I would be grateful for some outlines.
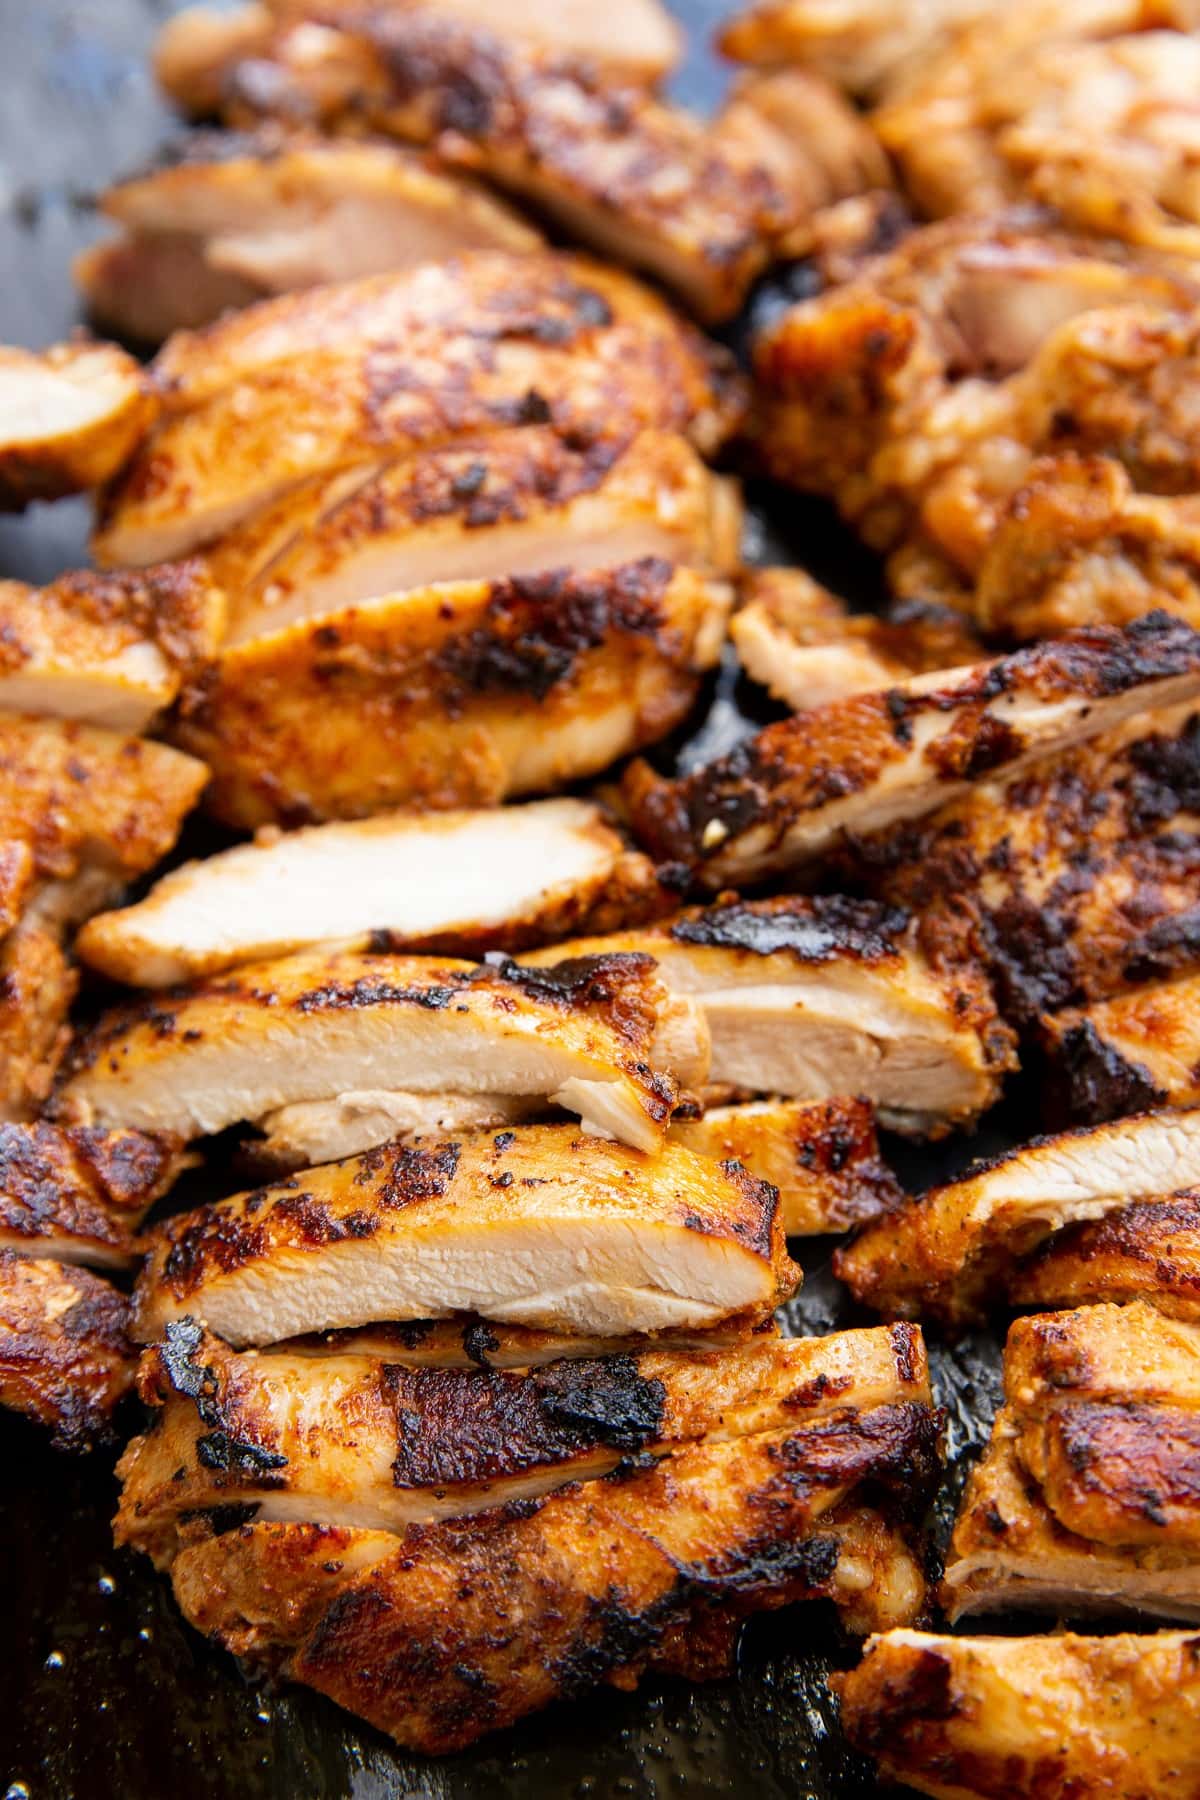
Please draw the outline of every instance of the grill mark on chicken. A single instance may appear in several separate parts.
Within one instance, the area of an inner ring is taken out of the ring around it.
[[[114,1441],[113,1413],[135,1379],[136,1355],[127,1333],[129,1301],[98,1275],[45,1258],[32,1259],[0,1246],[0,1403],[48,1426],[58,1447],[79,1452]]]
[[[133,1233],[152,1204],[169,1189],[183,1163],[177,1142],[136,1132],[67,1129],[39,1122],[29,1125],[0,1122],[0,1241],[31,1256],[49,1255],[61,1261],[120,1265],[134,1261]]]

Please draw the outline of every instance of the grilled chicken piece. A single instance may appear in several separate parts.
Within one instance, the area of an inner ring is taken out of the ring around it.
[[[872,1106],[866,1100],[841,1098],[809,1103],[781,1100],[713,1107],[699,1120],[674,1119],[670,1137],[697,1153],[720,1161],[734,1160],[777,1189],[783,1228],[787,1237],[845,1231],[892,1210],[901,1203],[902,1191],[891,1169],[878,1153]]]
[[[247,966],[232,974],[114,1009],[77,1040],[55,1103],[61,1115],[86,1124],[130,1126],[192,1138],[300,1101],[321,1100],[370,1085],[428,1094],[511,1095],[551,1100],[585,1117],[585,1126],[652,1150],[660,1145],[679,1092],[671,1076],[656,1072],[652,1060],[690,1084],[703,1080],[708,1066],[707,1033],[695,1007],[666,993],[645,956],[599,956],[573,960],[552,970],[531,970],[499,957],[491,965],[431,958],[316,952]]]
[[[1178,1192],[1165,1199],[1134,1201],[1093,1222],[1080,1223],[1057,1234],[1020,1268],[1009,1285],[1015,1304],[1040,1310],[1099,1302],[1144,1299],[1169,1316],[1200,1322],[1200,1188]]]
[[[77,342],[38,352],[0,346],[0,512],[19,510],[32,501],[47,501],[100,486],[122,467],[152,423],[158,407],[135,361],[114,346]]]
[[[1200,1104],[1200,975],[1189,975],[1170,982],[1144,985],[1116,998],[1046,1016],[1042,1022],[1042,1035],[1054,1077],[1058,1109],[1071,1121],[1097,1121],[1161,1105],[1188,1107]]]
[[[623,275],[568,255],[518,256],[480,251],[437,265],[267,300],[199,332],[176,334],[151,369],[165,416],[108,498],[94,550],[104,564],[139,564],[179,555],[230,530],[303,479],[425,447],[470,439],[498,426],[546,422],[582,443],[645,427],[685,432],[703,453],[717,448],[738,421],[744,393],[727,354],[704,342],[653,294]]]
[[[43,1122],[32,1124],[0,1123],[0,1245],[28,1256],[117,1267],[133,1263],[133,1235],[151,1204],[168,1191],[184,1164],[178,1143],[136,1132],[65,1129]]]
[[[842,602],[800,569],[779,567],[750,570],[742,583],[742,603],[730,622],[730,633],[745,671],[797,712],[908,680],[913,676],[979,662],[983,653],[980,641],[960,612],[935,604],[901,603],[882,616],[871,614],[851,616]]]
[[[1003,1072],[1013,1064],[1011,1034],[998,1018],[985,980],[971,964],[933,967],[918,945],[916,925],[908,913],[841,896],[791,897],[746,903],[735,899],[687,911],[670,924],[538,951],[523,960],[539,966],[603,950],[638,951],[653,957],[668,990],[701,1006],[711,1037],[710,1081],[718,1086],[811,1099],[859,1093],[873,1101],[885,1123],[908,1133],[940,1135],[953,1123],[971,1121],[995,1099]]]
[[[882,1774],[922,1793],[962,1800],[1005,1800],[1015,1793],[1064,1800],[1070,1795],[1120,1794],[1126,1800],[1191,1800],[1200,1787],[1200,1650],[1195,1635],[1174,1630],[1142,1635],[963,1638],[900,1628],[869,1640],[859,1668],[835,1679],[844,1730],[854,1746],[878,1757]]]
[[[230,643],[237,645],[365,600],[447,582],[536,575],[568,566],[577,575],[652,556],[730,575],[739,565],[741,509],[737,484],[711,474],[684,437],[655,431],[583,445],[566,442],[549,426],[531,426],[302,484],[218,544],[207,558],[214,580],[231,595]]]
[[[506,1510],[412,1529],[385,1555],[377,1533],[348,1534],[360,1569],[339,1580],[316,1575],[316,1597],[307,1571],[340,1563],[332,1540],[306,1526],[254,1525],[185,1549],[175,1561],[172,1581],[186,1616],[219,1641],[327,1695],[415,1750],[438,1753],[458,1748],[588,1684],[606,1681],[627,1689],[649,1668],[700,1677],[730,1670],[739,1622],[749,1613],[816,1596],[834,1598],[851,1630],[912,1619],[924,1594],[919,1560],[886,1512],[922,1504],[933,1471],[936,1423],[927,1405],[879,1406],[753,1436],[687,1446],[621,1482],[575,1484],[511,1516]]]
[[[703,673],[717,663],[733,595],[728,582],[652,557],[579,576],[561,568],[538,576],[437,584],[354,605],[230,647],[184,697],[172,735],[211,766],[208,807],[223,822],[246,828],[363,815],[403,805],[443,810],[486,805],[555,788],[600,772],[618,758],[665,735],[688,716]]]
[[[947,1564],[942,1596],[951,1618],[1015,1605],[1069,1611],[1132,1611],[1193,1620],[1200,1617],[1200,1522],[1195,1475],[1200,1443],[1200,1330],[1136,1301],[1131,1307],[1099,1306],[1019,1320],[1011,1329],[1005,1355],[1005,1405],[997,1418],[990,1447],[969,1481]]]
[[[192,1314],[233,1345],[271,1343],[299,1333],[390,1320],[442,1318],[473,1310],[489,1320],[599,1336],[704,1329],[733,1320],[752,1328],[794,1290],[799,1273],[787,1257],[775,1191],[734,1164],[716,1165],[673,1143],[654,1159],[560,1125],[467,1136],[459,1143],[382,1146],[360,1158],[310,1171],[305,1176],[174,1218],[157,1228],[136,1299],[136,1331],[146,1341],[172,1321]]]
[[[837,1252],[834,1268],[858,1299],[891,1316],[934,1316],[958,1326],[982,1317],[987,1307],[1003,1300],[1008,1279],[1020,1280],[1020,1263],[1054,1234],[1077,1222],[1106,1218],[1136,1199],[1166,1196],[1200,1183],[1200,1110],[1146,1114],[1093,1128],[1041,1139],[979,1166],[960,1180],[934,1189],[866,1229],[849,1248]]]
[[[281,1350],[237,1354],[188,1319],[167,1326],[165,1342],[144,1354],[138,1392],[155,1415],[147,1434],[132,1441],[119,1466],[123,1489],[114,1535],[168,1567],[196,1518],[224,1506],[254,1507],[254,1518],[401,1532],[410,1524],[466,1515],[536,1497],[571,1482],[602,1476],[629,1456],[659,1457],[697,1439],[716,1442],[794,1426],[798,1421],[884,1405],[932,1404],[920,1333],[850,1332],[823,1339],[753,1339],[733,1349],[695,1353],[661,1350],[551,1363],[533,1371],[405,1369],[377,1356],[345,1350],[329,1359]]]
[[[1014,779],[981,782],[970,796],[913,830],[899,831],[869,849],[868,859],[878,892],[929,920],[940,909],[985,950],[1003,1013],[1028,1026],[1065,1006],[1105,999],[1138,984],[1187,973],[1196,966],[1196,876],[1200,859],[1200,718],[1187,707],[1132,719],[1120,730],[1040,764]]]
[[[86,1270],[48,1259],[31,1259],[0,1246],[0,1404],[48,1425],[59,1448],[82,1451],[113,1440],[112,1413],[134,1382],[137,1356],[127,1336],[128,1302],[113,1286]]]
[[[700,1331],[662,1331],[649,1340],[644,1334],[620,1337],[541,1330],[485,1321],[474,1315],[445,1320],[411,1321],[308,1334],[282,1342],[278,1348],[296,1356],[305,1356],[323,1361],[345,1355],[353,1358],[372,1357],[406,1370],[530,1370],[549,1363],[640,1354],[650,1348],[663,1352],[700,1354],[736,1349],[747,1342],[745,1330],[737,1324]],[[754,1340],[759,1344],[779,1337],[778,1326],[769,1320],[754,1328]]]
[[[68,719],[116,731],[141,732],[175,699],[182,679],[202,657],[213,654],[224,631],[224,598],[198,563],[185,563],[126,574],[67,573],[40,590],[15,581],[0,581],[0,707],[7,711]]]
[[[514,1095],[448,1093],[424,1094],[405,1090],[366,1088],[345,1091],[328,1100],[299,1102],[271,1111],[255,1122],[261,1135],[246,1141],[241,1148],[242,1159],[251,1175],[274,1176],[356,1156],[392,1139],[413,1142],[467,1133],[496,1130],[553,1116],[554,1109],[541,1099]]]
[[[0,945],[0,1121],[19,1121],[34,1118],[50,1093],[58,1066],[71,1036],[66,1020],[77,991],[78,978],[64,951],[59,930],[25,922],[12,930]]]
[[[326,944],[372,952],[418,950],[464,955],[516,950],[581,928],[608,929],[664,911],[666,898],[647,859],[629,850],[596,804],[563,798],[497,810],[429,815],[396,813],[353,824],[333,824],[262,838],[169,872],[138,905],[92,918],[76,939],[76,951],[87,964],[130,985],[158,988]]]
[[[737,61],[762,66],[794,64],[813,69],[857,96],[869,98],[883,90],[912,64],[920,68],[931,53],[962,26],[991,11],[987,0],[925,0],[917,7],[903,0],[757,0],[723,24],[718,40],[720,51]]]
[[[852,835],[856,838],[926,815],[969,791],[972,781],[999,769],[1011,778],[1050,754],[1114,728],[1129,717],[1180,704],[1200,689],[1200,637],[1182,622],[1157,611],[1123,629],[1099,626],[963,670],[923,676],[884,691],[852,696],[768,727],[724,758],[674,782],[656,778],[644,764],[634,765],[625,781],[638,835],[657,857],[686,864],[710,888],[746,882],[811,864]]]
[[[87,249],[75,259],[74,274],[94,321],[127,338],[155,344],[177,329],[194,329],[265,296],[414,266],[478,248],[530,252],[541,248],[541,235],[501,202],[418,154],[383,143],[323,140],[266,129],[253,135],[198,132],[174,145],[165,164],[117,184],[102,196],[101,209],[123,229],[122,235]]]

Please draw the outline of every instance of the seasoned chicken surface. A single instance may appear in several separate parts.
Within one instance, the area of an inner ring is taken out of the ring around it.
[[[859,1667],[837,1680],[843,1728],[854,1745],[878,1758],[884,1776],[942,1800],[1006,1800],[1014,1794],[1037,1794],[1041,1800],[1074,1800],[1078,1796],[1120,1794],[1123,1800],[1193,1800],[1200,1787],[1200,1639],[1181,1630],[1099,1637],[1058,1634],[1039,1637],[959,1637],[901,1628],[870,1638]]]
[[[925,816],[970,791],[972,782],[999,770],[1012,777],[1039,759],[1115,727],[1125,719],[1181,703],[1200,690],[1200,638],[1183,622],[1156,611],[1122,630],[1102,625],[962,670],[918,677],[883,691],[851,696],[768,727],[720,760],[676,780],[660,780],[642,763],[630,769],[625,786],[640,839],[661,859],[683,862],[709,888],[755,880],[811,864],[845,841]]]
[[[234,645],[199,678],[182,702],[172,736],[212,768],[208,807],[222,821],[242,828],[361,816],[402,805],[442,810],[494,805],[505,799],[552,790],[595,773],[681,724],[698,694],[700,677],[718,661],[733,594],[728,582],[652,557],[586,575],[559,568],[538,576],[441,583],[368,601]]]
[[[129,1300],[106,1281],[88,1271],[47,1258],[31,1259],[0,1245],[0,1404],[48,1426],[58,1447],[77,1451],[113,1441],[112,1413],[135,1380],[137,1357],[127,1335]]]
[[[862,1093],[874,1103],[885,1123],[910,1134],[939,1136],[954,1122],[970,1122],[996,1097],[1002,1075],[1013,1063],[1011,1034],[998,1018],[986,981],[971,963],[934,967],[918,946],[916,923],[908,913],[840,896],[796,897],[750,902],[731,900],[685,912],[672,922],[603,940],[586,940],[534,953],[523,960],[544,967],[566,956],[609,951],[636,951],[653,957],[668,990],[701,1006],[711,1037],[710,1081],[718,1086],[813,1100]]]
[[[155,1414],[147,1433],[131,1442],[117,1471],[124,1483],[115,1534],[167,1567],[202,1515],[230,1505],[255,1507],[254,1518],[401,1532],[410,1524],[473,1514],[609,1473],[626,1457],[661,1457],[692,1441],[721,1442],[880,1405],[930,1404],[929,1375],[916,1328],[844,1333],[823,1339],[754,1339],[730,1349],[691,1353],[660,1349],[545,1364],[535,1370],[404,1369],[378,1356],[344,1351],[329,1359],[277,1349],[237,1354],[187,1319],[168,1325],[164,1342],[144,1354],[138,1392]]]
[[[988,0],[869,0],[756,0],[724,23],[718,41],[722,53],[738,61],[765,66],[795,64],[814,69],[856,95],[870,98],[913,63],[918,67],[960,27],[989,12]]]
[[[1071,1307],[1087,1303],[1143,1299],[1173,1317],[1200,1322],[1200,1188],[1180,1190],[1165,1199],[1133,1201],[1100,1219],[1075,1225],[1053,1236],[1010,1280],[1011,1297],[1019,1306],[1032,1308]]]
[[[1004,1297],[1008,1280],[1019,1282],[1021,1261],[1069,1225],[1117,1214],[1133,1200],[1166,1196],[1200,1183],[1200,1109],[1182,1112],[1146,1113],[1118,1122],[1040,1139],[980,1166],[957,1181],[932,1190],[864,1230],[851,1246],[837,1253],[834,1267],[858,1300],[892,1316],[935,1316],[957,1326],[975,1320]]]
[[[123,466],[153,422],[158,404],[135,361],[114,346],[79,341],[38,352],[0,346],[0,511],[19,510],[32,501],[47,501],[101,486]]]
[[[328,1536],[307,1526],[251,1525],[181,1551],[171,1574],[184,1615],[220,1642],[329,1696],[414,1750],[436,1753],[459,1748],[563,1696],[604,1681],[629,1689],[646,1669],[696,1676],[728,1672],[740,1621],[749,1613],[816,1596],[833,1598],[851,1629],[908,1621],[922,1603],[920,1563],[888,1513],[922,1504],[933,1466],[936,1425],[930,1408],[914,1403],[864,1409],[753,1436],[686,1446],[622,1481],[578,1483],[524,1508],[412,1528],[388,1553],[375,1532]],[[342,1577],[309,1575],[342,1561],[342,1543],[357,1557]]]
[[[123,231],[76,257],[73,273],[95,323],[128,339],[157,344],[175,330],[202,327],[228,310],[274,294],[406,268],[478,248],[530,252],[542,246],[541,234],[504,204],[429,159],[386,143],[340,141],[267,129],[249,136],[200,131],[175,143],[159,166],[118,183],[103,195],[100,207]]]
[[[71,1035],[66,1019],[78,988],[78,976],[63,948],[61,930],[25,921],[11,930],[0,945],[0,1120],[23,1121],[36,1117],[51,1091],[56,1072]]]
[[[160,566],[128,574],[66,573],[40,590],[16,581],[0,581],[0,706],[4,711],[71,720],[116,731],[141,732],[176,698],[182,679],[216,649],[224,632],[225,599],[198,562]]]
[[[156,1229],[136,1297],[136,1334],[147,1341],[173,1320],[192,1315],[234,1346],[269,1343],[300,1333],[383,1321],[445,1318],[467,1311],[504,1323],[599,1336],[709,1328],[731,1319],[749,1327],[764,1321],[797,1284],[798,1271],[787,1258],[775,1191],[733,1163],[715,1164],[671,1143],[654,1158],[558,1125],[407,1146],[391,1142],[357,1158],[171,1219]]]
[[[643,955],[575,958],[551,970],[524,969],[502,956],[487,964],[413,956],[313,952],[263,963],[112,1010],[76,1041],[55,1102],[60,1116],[88,1124],[124,1124],[192,1139],[301,1101],[321,1100],[368,1086],[427,1094],[510,1095],[549,1101],[579,1113],[587,1127],[651,1151],[660,1145],[678,1095],[677,1080],[696,1085],[708,1072],[708,1041],[702,1018],[689,1003],[668,994]]]
[[[850,615],[843,603],[799,568],[780,567],[749,570],[741,585],[741,603],[730,622],[730,633],[745,671],[793,710],[802,711],[862,692],[876,691],[918,675],[977,663],[983,655],[982,644],[960,612],[936,603],[902,602],[883,614]]]
[[[398,275],[381,276],[267,300],[199,332],[176,334],[152,366],[151,377],[165,417],[109,496],[94,550],[103,564],[140,564],[182,554],[226,532],[306,478],[519,424],[549,423],[581,444],[647,427],[685,432],[704,453],[717,448],[739,419],[743,392],[727,354],[705,343],[652,293],[621,274],[569,255],[520,256],[481,251]]]
[[[185,1162],[177,1142],[132,1131],[69,1130],[41,1121],[33,1124],[0,1123],[0,1246],[19,1251],[25,1256],[119,1267],[134,1262],[134,1233],[152,1204],[169,1190]]]
[[[1192,1620],[1200,1618],[1200,1515],[1194,1474],[1200,1438],[1200,1329],[1137,1302],[1127,1307],[1105,1305],[1020,1320],[1011,1329],[1005,1355],[1005,1405],[998,1416],[988,1451],[971,1476],[953,1537],[942,1591],[950,1618],[1017,1605],[1078,1613],[1128,1611]]]
[[[653,1350],[700,1354],[737,1348],[746,1342],[746,1332],[737,1322],[700,1331],[661,1331],[649,1339],[643,1333],[620,1337],[547,1330],[484,1321],[476,1315],[461,1315],[452,1319],[413,1321],[307,1334],[282,1342],[279,1349],[321,1360],[342,1356],[374,1357],[403,1369],[446,1370],[531,1370],[550,1363],[602,1357],[622,1357]],[[753,1328],[756,1343],[779,1337],[778,1327],[770,1320]],[[898,1347],[904,1340],[892,1339]]]
[[[1069,1119],[1103,1119],[1160,1105],[1191,1106],[1200,1103],[1200,975],[1185,975],[1173,981],[1143,985],[1113,999],[1045,1016],[1041,1031],[1056,1083],[1058,1104]]]
[[[373,952],[419,950],[466,956],[515,950],[586,927],[600,930],[636,922],[666,909],[667,898],[646,858],[632,851],[593,802],[562,798],[489,811],[385,814],[364,822],[313,827],[282,835],[272,833],[170,872],[136,905],[91,918],[76,939],[76,951],[88,965],[130,985],[158,988],[326,944]]]
[[[842,1098],[813,1102],[775,1100],[709,1107],[700,1120],[673,1119],[670,1138],[701,1155],[721,1161],[733,1159],[778,1190],[780,1215],[787,1237],[844,1231],[889,1211],[901,1203],[901,1190],[892,1170],[879,1154],[872,1105],[862,1098]]]

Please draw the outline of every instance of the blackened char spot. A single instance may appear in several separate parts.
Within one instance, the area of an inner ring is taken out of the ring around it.
[[[355,1186],[373,1186],[378,1205],[394,1209],[443,1195],[453,1180],[457,1169],[461,1147],[456,1141],[427,1147],[389,1142],[365,1152],[354,1180]]]
[[[268,1450],[248,1440],[232,1436],[223,1429],[217,1429],[196,1440],[197,1458],[205,1468],[265,1487],[278,1487],[284,1485],[284,1478],[279,1472],[287,1467],[286,1455]]]
[[[1096,1124],[1132,1113],[1151,1109],[1167,1099],[1164,1090],[1156,1083],[1147,1068],[1127,1059],[1100,1035],[1092,1021],[1086,1019],[1064,1031],[1054,1052],[1050,1096],[1050,1116],[1066,1121]]]
[[[769,902],[716,905],[674,923],[670,935],[678,941],[706,947],[746,951],[763,957],[786,951],[800,962],[817,963],[847,957],[874,962],[893,956],[910,920],[907,912],[873,901],[834,895]]]
[[[299,995],[293,1003],[296,1010],[304,1014],[334,1010],[367,1008],[380,1005],[409,1004],[428,1010],[444,1010],[456,996],[458,990],[451,986],[431,983],[427,986],[397,985],[379,977],[363,977],[348,983],[331,982]]]

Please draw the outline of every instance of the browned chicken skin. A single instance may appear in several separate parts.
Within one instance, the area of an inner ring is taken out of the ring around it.
[[[77,341],[38,353],[0,346],[0,511],[19,510],[32,501],[47,501],[100,486],[119,472],[153,422],[158,406],[135,361],[115,346]]]
[[[134,1263],[134,1234],[151,1205],[168,1191],[184,1163],[178,1142],[133,1131],[105,1131],[64,1128],[40,1121],[33,1124],[0,1123],[0,1244],[31,1257],[52,1257],[61,1262],[121,1266]]]
[[[49,1427],[59,1448],[82,1450],[113,1441],[112,1413],[134,1381],[137,1357],[127,1335],[129,1301],[109,1283],[85,1270],[46,1258],[32,1259],[0,1246],[0,1403]]]

